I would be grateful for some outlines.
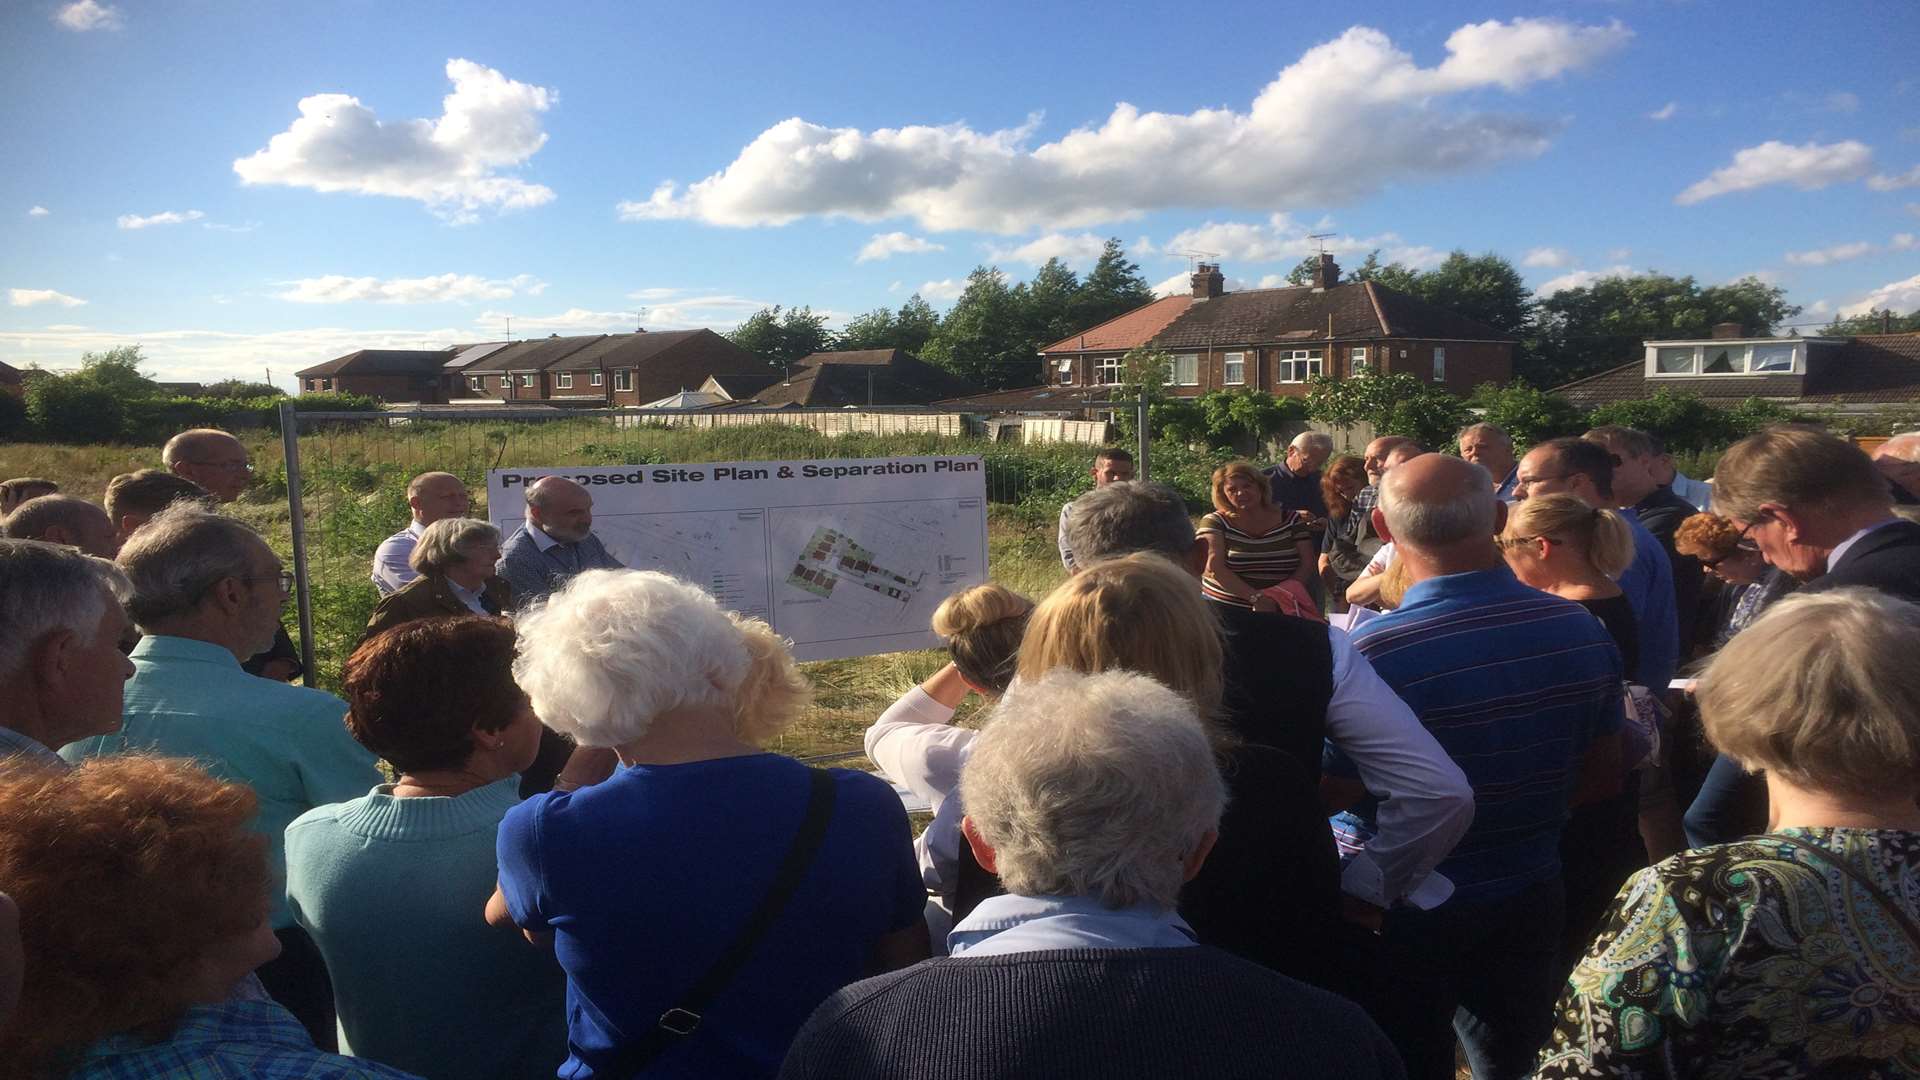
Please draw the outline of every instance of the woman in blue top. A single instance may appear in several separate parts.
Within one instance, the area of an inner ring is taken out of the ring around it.
[[[494,847],[499,821],[518,800],[517,777],[534,759],[544,730],[511,675],[515,631],[503,620],[477,615],[414,620],[374,636],[353,653],[342,672],[350,708],[346,724],[360,744],[391,763],[399,778],[357,799],[312,809],[287,827],[288,898],[294,918],[316,941],[332,978],[342,1052],[379,1060],[437,1080],[512,1080],[548,1076],[565,1057],[564,976],[552,957],[529,950],[517,935],[486,925],[483,912],[497,876]]]
[[[798,1026],[827,995],[861,976],[911,964],[927,954],[923,890],[904,811],[888,784],[862,771],[832,770],[833,804],[825,836],[789,899],[741,965],[674,1036],[661,1035],[663,1015],[688,1003],[689,991],[714,971],[772,885],[801,827],[814,779],[806,766],[761,747],[797,715],[810,696],[783,644],[763,622],[731,617],[699,588],[660,573],[610,570],[584,572],[522,618],[513,674],[543,721],[587,747],[611,747],[621,766],[611,778],[586,788],[535,797],[509,811],[498,833],[499,889],[487,915],[552,946],[568,978],[569,1056],[561,1077],[773,1077]]]

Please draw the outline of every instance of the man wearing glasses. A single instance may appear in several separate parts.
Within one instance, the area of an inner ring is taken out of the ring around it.
[[[245,446],[230,433],[211,428],[187,430],[170,438],[161,451],[163,464],[173,474],[198,485],[223,505],[237,500],[251,483],[254,469]],[[299,655],[284,627],[277,624],[277,631],[269,647],[257,655],[247,658],[243,665],[247,673],[288,683],[304,673]]]
[[[260,802],[253,826],[265,837],[276,876],[284,878],[284,829],[294,818],[317,806],[356,798],[384,781],[373,756],[353,739],[343,723],[347,704],[330,693],[248,676],[239,663],[272,643],[293,578],[261,537],[245,524],[184,501],[163,510],[126,542],[117,560],[132,585],[127,608],[146,635],[130,655],[136,672],[126,686],[120,732],[71,742],[60,754],[69,761],[136,750],[197,760],[221,777],[252,786]],[[318,951],[291,919],[282,882],[275,882],[269,915],[283,952],[257,972],[266,990],[304,1022],[324,1046],[334,1038],[331,993]]]

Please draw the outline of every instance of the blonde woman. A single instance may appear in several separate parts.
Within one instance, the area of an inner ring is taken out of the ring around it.
[[[1555,1013],[1557,1028],[1540,1056],[1539,1077],[1715,1076],[1744,1077],[1911,1076],[1920,1068],[1920,1017],[1913,1006],[1920,963],[1920,906],[1913,884],[1920,876],[1920,702],[1920,607],[1873,590],[1850,587],[1782,599],[1716,654],[1700,677],[1696,692],[1707,738],[1742,767],[1764,773],[1773,818],[1765,834],[1685,852],[1638,873],[1620,892],[1597,937],[1565,986]]]
[[[1062,668],[1087,674],[1123,670],[1146,674],[1186,697],[1210,723],[1231,796],[1218,843],[1206,864],[1183,891],[1179,911],[1201,940],[1301,979],[1343,991],[1342,976],[1354,976],[1339,945],[1342,935],[1339,865],[1316,787],[1300,763],[1283,750],[1236,742],[1227,734],[1237,718],[1221,715],[1223,650],[1220,628],[1207,601],[1193,588],[1192,578],[1162,556],[1144,553],[1096,563],[1058,587],[1033,611],[1019,652],[1018,675],[1023,684]]]
[[[1633,530],[1619,512],[1590,506],[1570,494],[1537,495],[1511,506],[1505,531],[1498,541],[1509,567],[1524,584],[1583,605],[1601,621],[1620,649],[1628,682],[1637,681],[1638,635],[1633,609],[1616,580],[1634,560]]]
[[[946,639],[950,662],[887,709],[865,733],[864,750],[883,775],[929,803],[935,819],[914,843],[928,891],[949,898],[959,886],[959,866],[966,858],[959,833],[960,809],[957,798],[961,769],[977,732],[952,725],[953,713],[970,693],[996,699],[1013,680],[1015,659],[1034,602],[999,585],[987,584],[964,589],[943,601],[933,614],[932,630]]]
[[[1242,604],[1259,611],[1286,611],[1317,616],[1307,587],[1317,568],[1310,530],[1272,503],[1269,480],[1250,463],[1236,460],[1215,470],[1210,481],[1214,512],[1204,515],[1196,532],[1207,543],[1208,555],[1202,589],[1217,599]]]

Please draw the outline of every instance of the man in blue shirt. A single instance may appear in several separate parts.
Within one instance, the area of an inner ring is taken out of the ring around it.
[[[127,590],[126,578],[110,563],[55,544],[24,540],[0,540],[0,703],[0,759],[16,756],[62,769],[66,763],[54,753],[66,744],[119,729],[125,681],[135,670],[118,647],[127,623],[117,594]]]
[[[594,569],[620,569],[624,567],[592,532],[593,497],[584,487],[564,477],[548,476],[525,487],[526,521],[505,540],[497,572],[511,587],[515,604],[523,607],[550,594],[583,571]]]
[[[1551,1026],[1551,1002],[1564,973],[1556,961],[1563,911],[1559,850],[1562,829],[1589,769],[1598,795],[1618,788],[1622,664],[1603,626],[1580,605],[1524,586],[1512,575],[1494,542],[1497,502],[1491,477],[1483,468],[1446,455],[1430,454],[1399,464],[1381,481],[1381,513],[1412,583],[1399,609],[1363,624],[1353,642],[1465,773],[1476,797],[1474,822],[1436,871],[1455,886],[1451,899],[1429,911],[1402,907],[1388,913],[1382,929],[1386,966],[1394,981],[1374,1012],[1407,1061],[1409,1077],[1451,1080],[1456,1029],[1478,1077],[1523,1077]],[[1350,764],[1334,751],[1328,772],[1351,775]],[[1356,813],[1364,826],[1371,811],[1363,805]]]

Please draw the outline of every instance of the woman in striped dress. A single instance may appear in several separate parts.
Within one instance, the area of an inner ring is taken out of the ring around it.
[[[1205,593],[1216,600],[1248,605],[1259,611],[1281,610],[1318,617],[1306,585],[1316,566],[1310,531],[1303,522],[1275,507],[1266,478],[1249,462],[1235,461],[1221,467],[1212,474],[1211,493],[1215,511],[1204,516],[1197,531],[1208,545],[1208,560],[1202,582]]]

